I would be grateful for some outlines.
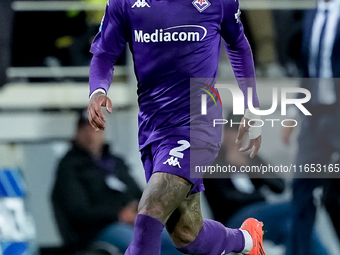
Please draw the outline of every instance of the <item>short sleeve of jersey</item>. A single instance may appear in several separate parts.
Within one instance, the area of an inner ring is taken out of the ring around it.
[[[237,44],[237,43],[244,35],[243,26],[240,20],[240,16],[239,1],[237,0],[220,0],[221,2],[222,8],[221,31],[221,35],[226,42],[228,43],[226,44],[232,45]]]
[[[115,62],[123,50],[125,45],[127,41],[127,24],[126,20],[124,16],[123,7],[124,9],[123,0],[109,0],[107,4],[105,13],[102,20],[99,31],[92,43],[91,49],[90,51],[95,55],[101,55],[105,56],[105,58]]]

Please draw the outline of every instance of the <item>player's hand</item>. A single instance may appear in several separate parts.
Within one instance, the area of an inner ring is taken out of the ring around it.
[[[237,137],[235,142],[239,144],[241,143],[243,139],[245,134],[248,133],[249,135],[249,141],[247,145],[239,149],[240,152],[244,152],[254,148],[250,155],[250,158],[254,158],[257,154],[261,146],[261,144],[262,138],[260,134],[259,135],[255,134],[255,137],[251,137],[254,135],[250,132],[254,131],[249,129],[262,129],[259,127],[250,127],[249,124],[249,119],[245,117],[243,117],[241,121],[241,123],[245,123],[245,125],[241,124],[239,126]]]
[[[88,108],[88,115],[89,121],[91,125],[96,131],[100,130],[104,130],[106,126],[105,124],[106,120],[106,118],[103,112],[101,107],[106,107],[107,112],[110,113],[112,112],[112,104],[111,100],[103,93],[99,92],[93,95],[90,100]]]

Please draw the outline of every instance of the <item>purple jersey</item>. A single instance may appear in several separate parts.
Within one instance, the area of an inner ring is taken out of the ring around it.
[[[214,144],[219,143],[221,139],[221,127],[216,128],[212,127],[212,119],[222,118],[222,105],[217,106],[205,116],[193,116],[190,112],[190,103],[200,107],[200,97],[190,98],[190,78],[216,78],[220,53],[221,36],[225,41],[228,53],[236,78],[254,78],[255,74],[251,50],[247,40],[244,35],[242,24],[239,19],[240,14],[238,0],[123,0],[109,0],[100,30],[93,42],[91,51],[94,55],[90,67],[90,93],[97,89],[101,88],[107,91],[111,83],[114,63],[124,48],[125,44],[129,44],[133,57],[138,86],[139,117],[139,139],[140,149],[154,141],[162,139],[166,136],[179,135],[198,138]],[[255,81],[251,82],[240,82],[239,85],[244,93],[249,85],[255,88]],[[253,101],[255,107],[259,105],[255,90]],[[213,104],[212,99],[208,98],[208,110]]]

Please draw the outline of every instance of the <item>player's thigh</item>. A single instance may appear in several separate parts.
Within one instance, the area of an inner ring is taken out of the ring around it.
[[[162,222],[165,223],[168,219],[172,213],[181,203],[185,199],[187,195],[190,191],[192,185],[188,181],[181,177],[172,174],[161,172],[156,172],[152,174],[152,176],[147,184],[140,201],[138,211],[139,214],[145,214],[157,219]]]
[[[182,136],[170,136],[152,145],[151,151],[152,157],[152,170],[146,169],[146,172],[150,173],[161,172],[167,173],[181,177],[192,184],[190,194],[204,191],[203,178],[204,172],[195,172],[196,166],[210,166],[217,156],[220,148],[218,144],[211,144],[205,141],[199,139],[189,138]]]
[[[210,165],[217,155],[219,149],[218,145],[213,145],[198,139],[191,139],[181,136],[170,136],[154,143],[148,147],[148,151],[142,152],[142,157],[148,183],[140,201],[139,210],[139,214],[146,214],[159,220],[164,223],[166,222],[174,210],[180,205],[182,201],[185,201],[187,196],[204,190],[202,176],[192,178],[190,170],[192,166],[199,165]]]
[[[200,193],[196,193],[189,196],[181,202],[181,203],[172,214],[166,223],[166,227],[174,243],[178,247],[183,247],[187,245],[194,240],[197,236],[203,225],[203,218],[201,213],[200,200]]]

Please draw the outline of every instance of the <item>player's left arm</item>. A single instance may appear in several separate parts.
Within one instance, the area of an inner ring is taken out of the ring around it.
[[[257,116],[250,112],[248,105],[248,88],[252,88],[252,93],[251,97],[252,105],[256,108],[260,107],[259,101],[257,95],[256,88],[255,71],[253,57],[250,45],[245,35],[242,23],[240,17],[239,0],[220,0],[222,5],[221,34],[225,41],[226,49],[236,78],[239,86],[243,93],[244,94],[245,114],[241,122],[246,124],[239,126],[239,130],[237,136],[236,143],[240,143],[244,137],[245,133],[249,133],[249,143],[240,149],[241,152],[247,151],[254,147],[254,148],[250,156],[252,158],[256,155],[261,145],[261,127],[250,127],[248,122],[252,119],[260,119],[260,116]]]

